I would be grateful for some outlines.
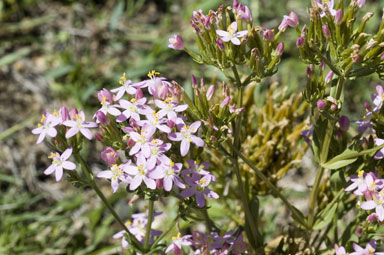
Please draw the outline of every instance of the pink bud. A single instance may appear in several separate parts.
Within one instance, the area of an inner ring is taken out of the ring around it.
[[[197,89],[197,81],[194,75],[192,73],[192,79],[191,77],[192,83],[192,87],[195,89]]]
[[[334,74],[332,70],[330,71],[329,71],[325,78],[325,83],[328,84],[331,82]]]
[[[358,7],[361,8],[365,5],[366,1],[367,0],[357,0]]]
[[[328,39],[331,37],[331,34],[329,29],[327,25],[323,25],[322,27],[322,31],[325,37]]]
[[[320,63],[320,68],[323,72],[325,70],[326,64],[325,62],[321,60]]]
[[[340,9],[336,11],[335,19],[335,23],[338,25],[340,25],[342,21],[343,17],[343,13],[341,9]]]
[[[157,179],[156,182],[156,188],[160,189],[163,188],[163,179]]]
[[[331,111],[334,112],[338,109],[337,105],[336,104],[332,104],[330,108]]]
[[[305,43],[305,39],[303,37],[299,37],[296,42],[296,46],[299,48],[303,47]]]
[[[221,38],[219,37],[216,41],[216,46],[217,46],[219,50],[224,51],[225,49],[224,43],[223,42]]]
[[[95,133],[95,137],[97,140],[102,142],[104,140],[104,136],[103,135],[99,133]]]
[[[108,147],[102,152],[101,153],[101,157],[104,161],[110,165],[115,164],[117,159],[118,159],[118,152],[114,149],[112,147]]]
[[[97,121],[104,125],[108,125],[109,121],[108,117],[101,111],[98,111],[95,113]]]
[[[170,129],[174,129],[172,128],[176,125],[175,124],[174,120],[169,120],[168,119],[167,124]]]
[[[348,117],[343,115],[344,116],[341,116],[338,122],[339,122],[340,128],[343,131],[347,131],[350,125],[350,121]]]
[[[206,93],[206,97],[208,101],[209,100],[211,99],[213,95],[215,90],[215,86],[213,85],[214,84],[210,85]]]
[[[326,105],[327,105],[325,101],[323,100],[318,100],[317,103],[317,107],[320,111],[321,110],[325,109]]]
[[[136,193],[130,200],[128,203],[131,207],[139,198],[140,198]]]
[[[268,42],[272,42],[274,39],[274,34],[272,30],[268,29],[263,29],[265,30],[261,31],[261,34],[264,40]]]
[[[169,38],[169,43],[168,47],[176,50],[183,50],[184,48],[184,43],[182,37],[180,35],[176,35],[176,33],[173,37]]]
[[[76,118],[75,117],[78,113],[77,109],[76,108],[72,108],[70,112],[69,113],[69,114],[71,118],[72,119]]]
[[[308,66],[306,69],[306,73],[308,78],[310,78],[311,77],[313,73],[311,67]]]
[[[372,111],[372,107],[368,102],[364,102],[364,107],[367,109],[365,110]]]
[[[370,222],[376,222],[378,219],[377,215],[375,214],[377,213],[372,213],[367,217],[367,221]]]
[[[112,93],[108,90],[104,88],[101,90],[100,90],[97,92],[98,100],[103,103],[104,101],[113,102],[113,100]]]
[[[357,235],[361,235],[363,231],[361,227],[359,226],[358,226],[355,232]]]
[[[142,98],[143,96],[143,90],[142,92],[141,88],[137,88],[135,98],[137,100]]]
[[[281,42],[277,45],[276,49],[276,53],[279,57],[280,56],[283,54],[284,48],[284,44],[285,43]]]
[[[231,99],[228,95],[226,98],[225,96],[225,98],[220,105],[221,109],[222,108],[226,106],[230,103]]]
[[[382,54],[380,59],[383,60],[384,60],[384,53]]]
[[[63,122],[67,120],[70,120],[70,116],[68,110],[65,106],[63,106],[59,109],[59,113],[61,117]]]

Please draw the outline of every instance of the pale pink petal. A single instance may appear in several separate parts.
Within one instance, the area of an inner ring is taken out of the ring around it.
[[[185,111],[188,107],[188,105],[186,104],[184,105],[179,105],[173,109],[177,112],[180,112]]]
[[[152,178],[153,179],[159,179],[163,178],[165,174],[162,168],[158,167],[148,173],[148,177]]]
[[[362,203],[360,207],[365,210],[370,210],[375,208],[376,207],[376,203],[372,200],[368,201],[366,201]]]
[[[61,166],[57,166],[56,169],[55,175],[56,177],[56,181],[60,181],[63,175],[63,168]]]
[[[165,176],[163,180],[163,184],[164,188],[166,191],[170,191],[172,188],[173,183],[172,178],[171,176]]]
[[[171,130],[168,126],[164,125],[157,125],[157,128],[162,131],[166,133],[170,133],[171,131]]]
[[[41,133],[44,127],[42,126],[37,128],[36,128],[32,130],[32,134],[35,134],[36,135]]]
[[[181,142],[180,147],[180,152],[182,157],[186,156],[188,152],[190,147],[190,143],[187,139],[183,139]]]
[[[108,170],[104,170],[106,171],[102,171],[96,174],[96,177],[101,178],[105,178],[109,179],[112,178],[113,174],[112,175],[112,171]]]
[[[237,27],[237,22],[232,22],[230,25],[231,29],[235,32],[237,31],[238,25]]]
[[[123,168],[124,172],[125,172],[131,175],[137,175],[138,173],[138,168],[136,166],[130,165],[125,165],[127,166],[123,166]]]
[[[236,36],[239,37],[243,37],[248,34],[248,31],[246,30],[242,30],[244,31],[240,31],[236,33]]]
[[[78,130],[77,126],[73,126],[75,127],[70,128],[66,133],[65,137],[68,138],[69,138],[75,135],[79,132],[79,128]]]
[[[73,151],[72,147],[70,147],[66,149],[62,154],[60,158],[64,161],[68,159],[71,155]]]
[[[241,44],[240,40],[236,37],[232,37],[234,38],[231,38],[231,42],[236,45],[240,45]]]
[[[197,146],[202,147],[205,145],[204,141],[200,138],[196,136],[191,136],[191,139],[193,143]]]
[[[113,107],[109,109],[108,113],[109,113],[114,116],[119,116],[121,113],[119,110]]]
[[[383,205],[378,205],[376,208],[376,213],[378,217],[380,222],[382,222],[384,219],[384,209]]]
[[[201,126],[201,122],[199,121],[197,121],[195,122],[190,125],[190,129],[192,133],[195,133],[200,126]]]
[[[62,166],[63,168],[68,170],[72,170],[76,169],[76,165],[72,162],[68,161],[64,161],[62,164]]]
[[[81,128],[80,131],[88,140],[92,140],[93,135],[92,134],[92,133],[89,129],[85,128]]]
[[[140,149],[141,147],[139,143],[136,143],[131,149],[129,153],[129,155],[133,155],[137,153]]]
[[[56,166],[52,164],[52,165],[49,166],[44,172],[44,174],[48,175],[53,173],[55,171],[56,167]]]
[[[156,184],[154,180],[146,177],[142,178],[144,179],[144,181],[148,188],[153,189],[153,191],[156,187]]]
[[[216,32],[219,36],[226,37],[230,34],[226,31],[220,30],[216,30]]]
[[[112,193],[115,193],[117,191],[119,184],[118,179],[116,179],[112,178],[111,181]]]
[[[181,133],[170,133],[172,134],[168,134],[168,136],[169,140],[174,141],[179,141],[183,139],[183,137]]]
[[[46,131],[44,129],[40,134],[36,143],[37,144],[41,143],[44,139],[46,135]]]
[[[130,185],[130,190],[134,190],[138,187],[139,187],[143,180],[143,177],[138,175],[136,175],[133,179]]]
[[[51,137],[56,137],[57,133],[57,130],[55,128],[51,127],[47,129],[47,134]]]

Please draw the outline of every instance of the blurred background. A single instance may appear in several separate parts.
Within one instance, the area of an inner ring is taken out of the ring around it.
[[[193,10],[201,9],[206,13],[224,3],[232,5],[231,1],[205,0],[116,0],[102,1],[98,0],[62,1],[34,0],[0,0],[0,254],[119,254],[120,241],[112,239],[112,235],[120,230],[91,190],[80,191],[64,180],[58,183],[50,176],[46,176],[42,173],[50,163],[48,147],[43,144],[35,145],[37,137],[30,133],[36,125],[43,109],[52,111],[65,104],[68,108],[75,107],[88,111],[88,115],[98,107],[96,91],[102,88],[116,88],[123,72],[133,81],[144,79],[149,70],[155,69],[170,80],[175,80],[189,91],[191,74],[206,78],[206,83],[225,78],[214,68],[197,65],[183,52],[171,50],[167,47],[169,38],[175,33],[181,34],[187,47],[197,50],[192,30],[188,24]],[[289,88],[290,93],[300,93],[305,83],[305,64],[300,62],[295,44],[296,32],[289,29],[281,38],[285,43],[285,50],[278,74],[260,84],[259,90],[266,90],[273,80]],[[307,21],[306,10],[310,4],[310,0],[255,0],[242,2],[251,8],[255,24],[270,28],[277,28],[283,16],[291,11],[296,11],[302,24]],[[376,76],[370,76],[350,83],[346,91],[347,105],[346,112],[357,119],[363,112],[362,102],[369,101],[375,85],[380,82]],[[369,22],[368,31],[375,31],[380,21],[384,1],[370,1],[363,10],[375,12],[375,17]],[[131,213],[127,198],[123,198],[123,193],[118,192],[109,198],[121,214]],[[103,170],[105,166],[100,162],[99,153],[102,148],[94,147],[88,151],[88,158],[94,162],[92,166],[95,171]],[[106,194],[111,195],[108,182],[100,182]]]

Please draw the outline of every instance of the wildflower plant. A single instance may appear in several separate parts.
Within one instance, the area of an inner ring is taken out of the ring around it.
[[[383,169],[384,147],[384,88],[378,84],[372,98],[373,107],[367,102],[362,108],[365,113],[360,120],[352,120],[341,114],[344,103],[344,91],[348,88],[350,80],[375,73],[384,78],[384,17],[375,35],[366,33],[365,26],[374,13],[367,13],[359,23],[357,14],[361,12],[366,1],[312,0],[308,11],[310,24],[301,25],[298,16],[293,12],[285,15],[277,28],[264,28],[253,23],[251,9],[236,0],[232,6],[221,6],[215,11],[211,10],[206,14],[201,10],[193,12],[190,22],[196,37],[199,53],[188,49],[181,36],[176,34],[169,39],[169,48],[186,51],[196,62],[217,67],[228,79],[221,84],[205,84],[202,77],[199,82],[192,74],[193,96],[189,96],[177,82],[168,80],[155,71],[149,71],[147,80],[135,82],[123,75],[118,86],[111,90],[103,89],[96,94],[101,106],[90,120],[82,110],[62,108],[52,113],[44,111],[40,125],[31,132],[38,136],[37,144],[44,140],[56,151],[51,154],[52,164],[43,173],[54,174],[59,182],[65,174],[69,180],[93,188],[122,229],[112,237],[121,240],[123,251],[129,254],[324,254],[382,254],[376,249],[383,243],[378,232],[384,221],[384,184]],[[296,45],[302,61],[307,64],[307,82],[303,92],[290,95],[275,82],[266,93],[264,106],[256,105],[255,90],[262,80],[276,73],[284,50],[283,35],[287,29],[295,29],[298,37]],[[289,200],[278,183],[289,170],[300,165],[303,155],[308,148],[312,150],[314,160],[318,166],[314,183],[310,187],[308,210],[301,212]],[[281,230],[277,239],[268,239],[263,228],[264,215],[260,200],[269,195],[281,202],[290,213],[292,224]],[[147,205],[144,212],[130,215],[119,215],[98,186],[109,181],[112,194],[120,190],[134,203],[143,199]],[[105,163],[104,170],[95,173],[81,154],[83,144],[94,138],[104,146],[101,158]],[[168,201],[170,197],[176,198],[175,218],[164,221],[160,230],[153,228],[159,205]],[[212,204],[224,207],[226,211],[217,222],[210,214]],[[344,216],[350,211],[356,212],[348,227],[343,226]],[[305,120],[306,108],[311,116]],[[172,239],[170,232],[178,233]],[[356,128],[355,134],[348,131]],[[197,224],[204,225],[203,231]]]

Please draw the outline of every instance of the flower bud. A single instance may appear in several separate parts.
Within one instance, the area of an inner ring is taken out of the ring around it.
[[[363,18],[363,21],[366,22],[374,16],[374,13],[373,12],[369,12],[365,14]]]
[[[224,51],[225,49],[224,43],[223,42],[221,38],[219,37],[216,41],[216,46],[217,46],[219,50]]]
[[[197,81],[194,75],[192,74],[191,78],[192,82],[192,87],[195,89],[197,89]]]
[[[102,103],[100,104],[104,104],[106,102],[104,101],[113,102],[113,98],[112,93],[108,90],[104,88],[103,89],[98,91],[97,94],[98,100]]]
[[[328,84],[331,82],[334,74],[332,70],[330,71],[329,71],[325,78],[325,83]]]
[[[274,34],[272,30],[268,29],[263,29],[265,30],[261,31],[261,34],[264,40],[264,41],[268,42],[272,42],[274,39]]]
[[[361,227],[359,226],[358,226],[355,232],[357,235],[361,235],[363,231]]]
[[[308,66],[306,69],[306,73],[308,78],[311,78],[312,74],[312,69]]]
[[[367,217],[367,221],[370,222],[376,222],[378,219],[377,215],[375,214],[377,213],[372,213]]]
[[[101,153],[101,157],[104,161],[110,165],[115,164],[116,164],[116,160],[118,159],[118,152],[114,149],[112,147],[108,147],[102,152]]]
[[[206,93],[206,97],[208,101],[209,100],[211,99],[213,95],[215,90],[215,86],[212,84],[211,84],[208,89]]]
[[[221,108],[223,108],[229,104],[231,100],[232,99],[228,96],[226,97],[225,98],[220,105]]]
[[[365,5],[366,1],[367,0],[357,0],[357,4],[359,8],[361,8]]]
[[[337,111],[338,108],[336,104],[332,104],[330,108],[331,112],[333,112]]]
[[[323,35],[328,39],[331,37],[331,34],[329,29],[327,25],[323,25],[322,28]]]
[[[95,113],[97,121],[98,122],[104,125],[108,125],[109,121],[108,117],[101,111],[98,111]]]
[[[384,60],[384,52],[381,56],[380,60]]]
[[[325,62],[321,60],[320,63],[320,68],[323,72],[325,70],[326,64]]]
[[[366,110],[371,111],[372,111],[372,107],[368,102],[364,102],[364,106]]]
[[[76,108],[72,108],[70,112],[69,113],[70,116],[72,120],[73,120],[78,113],[77,109]]]
[[[184,48],[184,43],[182,37],[180,35],[176,35],[176,33],[173,37],[169,38],[169,43],[168,47],[176,50],[183,50]]]
[[[98,141],[103,142],[104,138],[104,136],[103,135],[99,133],[95,133],[95,137]]]
[[[350,121],[348,117],[343,115],[344,116],[341,116],[338,122],[339,122],[340,129],[343,131],[347,131],[350,125]]]
[[[321,100],[318,100],[316,104],[317,104],[317,108],[320,110],[324,110],[327,104],[325,101],[320,99]]]
[[[63,106],[59,109],[59,113],[62,119],[62,123],[63,122],[67,120],[70,120],[70,117],[68,109],[64,106]]]
[[[302,48],[303,47],[305,43],[305,39],[303,37],[299,37],[296,42],[296,46],[299,48]]]
[[[281,42],[277,45],[276,49],[276,53],[279,57],[280,56],[283,54],[284,48],[284,44],[285,43]]]
[[[343,13],[341,9],[340,9],[336,11],[335,20],[335,24],[340,25],[342,21],[343,17]]]

